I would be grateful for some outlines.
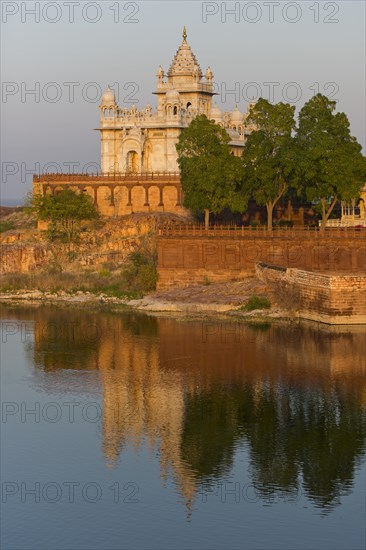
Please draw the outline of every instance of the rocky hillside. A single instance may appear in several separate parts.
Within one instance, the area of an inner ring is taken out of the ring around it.
[[[135,214],[115,219],[101,219],[96,222],[87,222],[83,224],[78,243],[49,242],[46,232],[37,229],[35,219],[25,211],[20,209],[13,209],[10,213],[5,210],[5,214],[0,217],[1,231],[0,235],[1,257],[0,273],[51,272],[72,272],[97,270],[103,268],[113,270],[124,264],[127,258],[132,252],[146,248],[150,250],[155,246],[155,234],[158,226],[177,224],[188,221],[184,218],[173,214]]]

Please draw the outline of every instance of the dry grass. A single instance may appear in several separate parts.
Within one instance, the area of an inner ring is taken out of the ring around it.
[[[55,268],[40,272],[16,273],[3,274],[0,279],[0,292],[7,292],[37,290],[50,293],[58,293],[62,291],[70,293],[80,292],[89,292],[97,294],[104,294],[108,296],[136,298],[142,297],[145,292],[155,289],[157,278],[156,261],[155,257],[146,256],[140,252],[135,252],[130,256],[129,260],[124,267],[111,271],[112,265],[107,265],[98,271],[61,272]]]
[[[62,291],[72,294],[79,291],[118,297],[122,297],[127,296],[133,298],[140,297],[142,290],[133,289],[129,286],[121,273],[117,273],[110,275],[86,272],[80,273],[52,273],[41,272],[37,273],[22,273],[2,275],[0,281],[0,292],[7,292],[37,290],[49,293],[58,293]]]
[[[15,230],[35,228],[37,224],[37,221],[34,215],[27,209],[22,207],[10,208],[4,207],[0,207],[0,229],[2,233],[8,230]]]

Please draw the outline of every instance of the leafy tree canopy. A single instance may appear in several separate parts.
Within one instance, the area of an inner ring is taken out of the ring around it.
[[[247,202],[246,198],[240,190],[241,172],[241,166],[240,159],[232,155],[229,144],[230,138],[225,130],[214,122],[202,115],[197,117],[191,122],[190,126],[182,131],[177,145],[178,161],[181,171],[182,187],[184,194],[184,205],[193,210],[204,210],[206,214],[206,226],[208,222],[208,212],[220,213],[224,208],[229,208],[233,211],[243,211]]]
[[[295,107],[284,103],[280,103],[273,105],[266,100],[261,98],[250,111],[246,123],[248,125],[253,125],[257,128],[249,135],[242,158],[243,168],[243,183],[245,188],[255,199],[258,204],[267,206],[268,228],[272,229],[272,218],[273,208],[286,191],[291,183],[296,184],[296,152],[292,133],[296,125],[294,117]]]
[[[53,195],[47,194],[43,196],[38,194],[34,195],[33,200],[33,208],[39,220],[49,221],[51,224],[50,231],[53,235],[57,234],[70,242],[77,234],[80,222],[86,220],[97,219],[98,213],[90,196],[85,193],[77,193],[69,188]]]
[[[342,200],[350,201],[358,196],[360,190],[366,179],[366,160],[361,151],[361,146],[351,134],[349,121],[345,113],[335,113],[337,103],[318,93],[303,106],[299,114],[299,122],[296,143],[298,152],[299,168],[308,199],[320,203],[322,215],[322,227],[324,228],[327,220],[337,201]]]

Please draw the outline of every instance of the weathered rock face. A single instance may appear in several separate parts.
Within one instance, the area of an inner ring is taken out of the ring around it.
[[[343,275],[319,273],[315,273],[293,268],[283,268],[259,263],[256,267],[256,275],[272,289],[274,295],[283,306],[297,311],[300,317],[331,324],[366,324],[366,275]]]
[[[65,271],[76,271],[100,266],[107,263],[112,263],[117,266],[124,263],[128,255],[139,248],[145,243],[150,246],[155,237],[157,218],[153,216],[140,216],[136,215],[125,219],[113,220],[107,222],[99,229],[81,232],[79,244],[68,243],[49,242],[41,231],[34,229],[4,232],[1,236],[0,245],[1,258],[0,267],[0,273],[19,273],[40,271],[53,268]],[[165,221],[171,224],[172,220],[167,217]],[[165,223],[163,218],[159,223]]]
[[[47,263],[49,252],[46,245],[14,244],[1,244],[1,255],[0,272],[4,273],[25,272],[32,271],[43,268]]]

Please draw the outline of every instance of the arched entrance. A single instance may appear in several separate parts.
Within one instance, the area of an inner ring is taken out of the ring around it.
[[[127,160],[126,165],[128,173],[129,172],[138,172],[139,170],[138,154],[136,151],[132,150],[127,153]]]

